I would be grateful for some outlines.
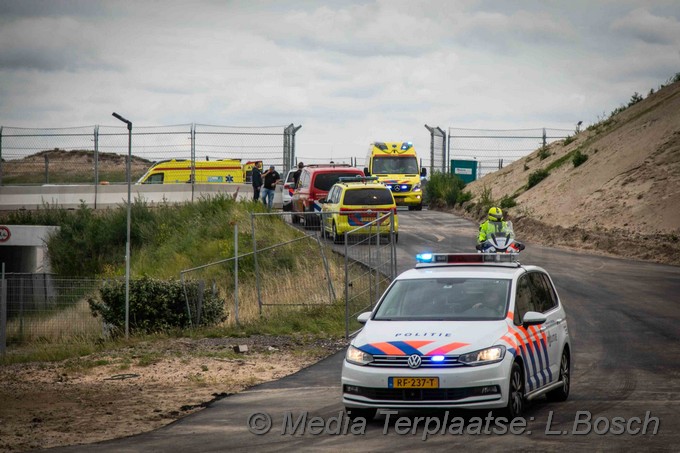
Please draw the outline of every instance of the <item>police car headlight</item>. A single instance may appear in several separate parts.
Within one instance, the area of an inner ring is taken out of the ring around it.
[[[489,348],[461,355],[457,360],[462,363],[473,366],[484,365],[501,361],[504,357],[506,351],[505,347],[500,345]]]
[[[359,349],[355,347],[350,345],[347,351],[346,356],[346,360],[352,364],[361,365],[366,365],[374,360],[371,354],[364,352]]]
[[[422,184],[418,183],[414,185],[412,189],[413,192],[421,191],[421,185]]]

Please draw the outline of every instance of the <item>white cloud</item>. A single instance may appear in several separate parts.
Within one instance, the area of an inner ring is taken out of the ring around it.
[[[610,111],[636,91],[645,93],[679,70],[679,8],[664,0],[560,4],[535,1],[507,2],[370,1],[344,2],[285,1],[125,2],[90,1],[28,2],[25,8],[0,0],[0,125],[29,127],[115,124],[110,113],[115,110],[129,116],[136,125],[157,125],[195,122],[249,126],[303,124],[297,138],[299,155],[363,156],[370,140],[411,140],[422,150],[429,149],[429,135],[424,126],[505,128],[572,127],[576,120],[592,121],[605,110]]]
[[[630,12],[625,16],[614,21],[611,26],[611,29],[619,34],[637,39],[649,44],[673,45],[678,46],[680,43],[680,20],[676,17],[654,15],[648,10],[642,8],[638,8]]]

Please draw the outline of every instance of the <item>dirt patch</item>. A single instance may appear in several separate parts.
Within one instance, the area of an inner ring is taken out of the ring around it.
[[[136,344],[130,347],[54,363],[14,364],[0,367],[0,451],[17,451],[96,442],[150,431],[201,409],[215,399],[223,398],[257,384],[287,376],[335,352],[344,346],[344,340],[323,340],[303,337],[277,336],[254,336],[249,338],[191,339],[178,339]],[[235,345],[248,345],[248,352],[244,354],[234,352]]]

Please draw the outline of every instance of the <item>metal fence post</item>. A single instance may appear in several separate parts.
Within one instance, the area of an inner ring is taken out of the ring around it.
[[[375,298],[371,300],[371,310],[373,309],[379,297],[380,293],[380,274],[381,276],[380,267],[380,241],[381,243],[380,227],[378,223],[376,223],[376,241],[375,262],[375,266],[373,266],[375,270]],[[377,215],[375,219],[378,219]]]
[[[98,186],[99,182],[98,165],[98,153],[99,131],[99,127],[100,126],[96,125],[94,131],[94,209],[97,210]]]
[[[372,271],[371,273],[372,268],[371,239],[371,235],[369,230],[367,250],[368,254],[367,264],[368,268],[368,282],[369,298],[369,302],[372,308],[373,302],[373,286]],[[346,236],[345,241],[346,241],[350,238]]]
[[[200,326],[201,321],[203,300],[205,288],[205,280],[199,280],[198,285],[197,303],[196,312],[196,326]]]
[[[256,233],[254,217],[255,218],[254,213],[251,213],[251,227],[253,247],[253,256],[255,272],[256,282],[256,286],[258,302],[258,307],[260,318],[262,315],[262,306],[261,293],[257,253]]]
[[[239,314],[239,299],[238,295],[239,289],[238,266],[238,224],[234,222],[234,286],[235,319],[237,325],[240,325]]]
[[[196,130],[195,123],[192,123],[190,127],[190,134],[191,146],[190,152],[191,158],[191,174],[190,178],[191,182],[191,201],[194,202],[195,184],[195,152]]]
[[[49,159],[48,155],[45,155],[44,158],[45,163],[44,166],[44,183],[47,184],[49,183]]]
[[[547,145],[547,139],[546,130],[544,127],[542,130],[542,146],[544,149]]]
[[[391,243],[390,252],[391,254],[390,279],[394,280],[396,276],[396,243],[397,237],[394,228],[396,215],[394,211],[391,211],[390,216],[391,216],[390,223],[390,230]]]
[[[349,318],[350,314],[349,303],[349,275],[348,250],[347,237],[345,236],[344,246],[345,276],[345,338],[348,339],[349,337]]]
[[[4,261],[1,265],[0,284],[0,355],[4,356],[6,351],[6,332],[7,310],[7,284],[5,278],[5,264]]]

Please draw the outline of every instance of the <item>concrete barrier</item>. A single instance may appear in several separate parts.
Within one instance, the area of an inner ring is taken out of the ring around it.
[[[92,208],[104,208],[119,205],[124,205],[127,201],[127,185],[123,184],[115,185],[54,185],[32,186],[0,186],[0,210],[36,209],[45,205],[58,206],[68,209],[76,208],[83,203]],[[146,185],[131,185],[131,199],[143,199],[150,203],[179,203],[192,201],[192,186],[188,184],[150,184]],[[201,197],[222,194],[229,196],[235,196],[240,200],[252,200],[253,193],[251,184],[196,184],[193,188],[193,201]],[[282,204],[281,186],[278,186],[275,194],[274,203],[275,208],[280,208]]]

